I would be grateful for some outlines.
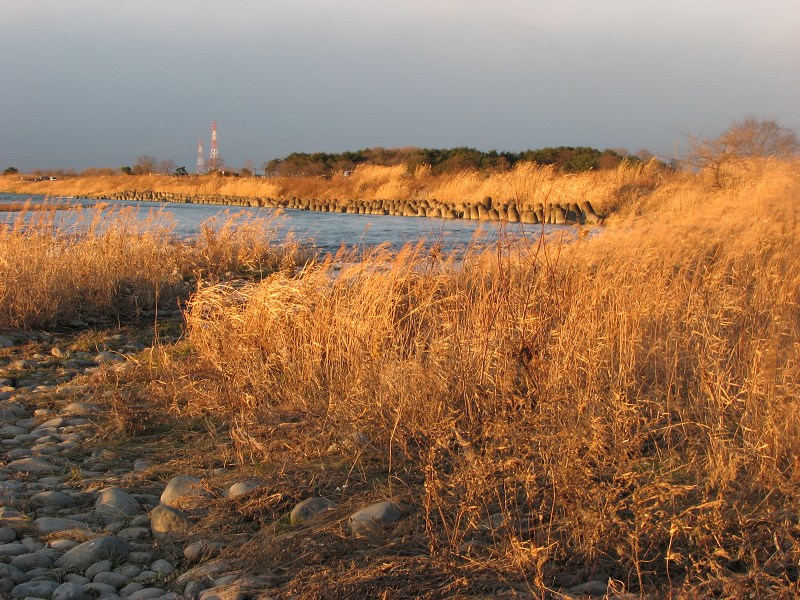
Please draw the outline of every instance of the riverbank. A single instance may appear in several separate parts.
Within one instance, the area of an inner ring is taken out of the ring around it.
[[[540,167],[530,163],[521,163],[512,170],[491,174],[472,171],[443,175],[432,175],[429,169],[419,168],[412,175],[402,167],[360,166],[349,175],[338,174],[330,178],[301,177],[241,178],[214,175],[174,177],[162,175],[139,176],[119,175],[67,177],[59,180],[27,181],[15,176],[4,176],[0,181],[0,189],[12,193],[177,202],[199,202],[246,206],[274,206],[331,212],[478,219],[533,223],[591,222],[599,220],[599,216],[615,213],[665,184],[683,180],[680,174],[661,168],[655,162],[645,164],[623,165],[613,170],[575,174],[560,174],[550,167]]]
[[[665,181],[620,209],[603,235],[571,242],[501,240],[494,248],[453,258],[415,246],[395,253],[379,248],[356,261],[301,261],[293,248],[272,248],[259,237],[210,234],[201,245],[166,243],[151,231],[98,227],[95,238],[65,239],[33,230],[0,232],[0,278],[3,460],[0,585],[11,591],[32,582],[51,592],[63,584],[130,598],[199,597],[201,588],[233,587],[228,597],[470,597],[545,598],[612,597],[793,597],[798,591],[800,464],[800,303],[800,232],[795,211],[800,192],[798,164],[774,162],[750,172],[731,187],[721,190],[687,174]],[[116,549],[109,565],[97,554],[76,563],[71,542],[113,538],[94,545]]]

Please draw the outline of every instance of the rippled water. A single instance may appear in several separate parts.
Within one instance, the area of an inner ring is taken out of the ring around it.
[[[559,231],[572,234],[575,230],[573,226],[505,224],[493,222],[451,219],[342,214],[287,209],[282,210],[278,228],[278,239],[282,239],[291,232],[298,241],[312,245],[324,252],[334,252],[342,246],[365,249],[383,244],[399,249],[403,244],[421,242],[440,245],[444,251],[458,250],[472,243],[493,243],[502,232],[533,239]],[[133,207],[138,218],[145,219],[155,211],[175,221],[174,234],[184,238],[189,238],[199,233],[201,224],[212,219],[225,219],[227,215],[241,214],[243,218],[254,217],[260,218],[274,216],[279,209],[247,207],[227,207],[216,205],[133,201],[70,199],[32,195],[0,194],[0,204],[20,203],[29,200],[33,203],[72,203],[84,206],[92,206],[100,202],[116,207]],[[0,222],[8,223],[19,217],[19,213],[3,211],[0,215]],[[58,211],[58,218],[68,225],[74,217],[73,211]]]

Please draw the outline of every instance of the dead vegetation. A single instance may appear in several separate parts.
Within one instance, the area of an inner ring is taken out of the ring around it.
[[[632,164],[623,161],[616,169],[569,174],[562,173],[551,167],[523,161],[510,170],[493,173],[470,170],[436,175],[425,165],[418,166],[412,174],[403,166],[358,165],[348,177],[339,172],[329,178],[311,177],[297,177],[243,178],[214,175],[175,177],[164,175],[134,175],[78,176],[51,181],[33,182],[20,181],[9,176],[0,179],[3,189],[11,193],[101,197],[106,194],[135,190],[190,195],[216,195],[255,198],[284,198],[366,200],[436,200],[440,202],[476,204],[489,195],[501,203],[513,201],[517,205],[543,203],[568,203],[589,200],[594,207],[606,214],[614,212],[620,207],[619,196],[625,196],[630,189],[650,189],[678,175],[656,161]]]
[[[709,185],[699,176],[683,174],[624,197],[625,209],[604,234],[570,243],[523,244],[506,238],[493,249],[460,257],[431,254],[422,247],[408,247],[395,254],[379,248],[355,263],[336,256],[239,284],[208,278],[185,307],[186,337],[178,343],[159,347],[115,383],[142,404],[139,411],[210,424],[207,431],[225,456],[267,479],[269,494],[243,500],[233,513],[220,500],[214,520],[219,535],[230,535],[230,550],[270,578],[273,597],[460,597],[523,593],[556,598],[576,584],[596,580],[611,582],[610,591],[674,597],[792,597],[797,594],[800,553],[800,360],[800,241],[796,205],[800,190],[797,163],[774,161],[725,190]],[[343,511],[315,526],[293,531],[284,520],[293,501],[315,494],[332,497],[345,509],[390,496],[404,505],[406,516],[379,541],[356,541],[347,535]],[[206,246],[204,269],[231,259],[222,241]],[[142,421],[130,414],[118,427]]]
[[[76,206],[65,215],[58,204],[24,205],[22,211],[11,223],[0,226],[0,328],[54,327],[81,320],[127,320],[158,309],[175,312],[199,281],[217,281],[221,278],[259,276],[281,269],[292,269],[306,259],[298,245],[289,240],[279,246],[273,238],[280,215],[246,220],[235,214],[204,224],[200,235],[192,241],[181,241],[174,233],[174,226],[167,214],[154,211],[139,216],[135,208],[121,208],[103,204],[87,208]]]

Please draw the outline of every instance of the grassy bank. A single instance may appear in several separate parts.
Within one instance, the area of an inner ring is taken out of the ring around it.
[[[257,566],[302,565],[302,575],[283,578],[284,592],[314,597],[375,592],[402,598],[402,589],[440,589],[432,597],[489,593],[501,584],[544,597],[587,579],[611,580],[611,590],[679,597],[793,597],[798,591],[800,508],[800,231],[796,214],[800,188],[798,163],[775,162],[749,166],[727,189],[713,188],[699,176],[621,170],[614,175],[588,174],[559,182],[557,186],[628,185],[629,196],[617,196],[618,216],[602,235],[569,244],[523,244],[508,238],[491,252],[472,253],[463,262],[410,247],[395,255],[381,250],[338,272],[332,259],[287,270],[268,245],[242,242],[251,263],[272,256],[256,280],[224,280],[242,256],[223,235],[195,248],[166,242],[150,231],[101,228],[86,240],[6,229],[0,266],[0,301],[6,324],[48,322],[34,307],[55,306],[63,295],[77,305],[90,291],[78,285],[65,293],[43,271],[68,272],[78,251],[85,269],[108,277],[95,310],[113,310],[120,303],[108,292],[128,277],[153,277],[143,286],[165,297],[173,279],[200,269],[217,275],[197,277],[185,313],[186,339],[141,358],[138,368],[106,380],[146,407],[118,427],[139,431],[162,418],[207,419],[222,451],[300,498],[316,493],[335,495],[341,503],[393,497],[405,507],[407,516],[378,543],[353,545],[334,520],[294,533],[279,525],[261,526],[242,550]],[[40,300],[28,306],[13,295],[14,284]],[[115,245],[125,242],[127,258],[113,261]],[[36,257],[32,271],[14,256]],[[533,170],[529,177],[550,177],[545,170]],[[121,262],[141,261],[126,272]],[[592,192],[607,199],[609,188]]]
[[[654,163],[622,164],[618,169],[569,175],[557,172],[551,167],[541,167],[531,163],[521,163],[511,170],[492,174],[471,170],[434,176],[429,168],[421,166],[411,175],[404,166],[386,167],[367,165],[359,166],[347,177],[340,173],[329,178],[303,177],[277,177],[262,179],[210,176],[173,177],[164,175],[133,176],[123,175],[69,177],[54,181],[23,181],[17,176],[3,176],[0,180],[0,189],[13,193],[79,196],[88,196],[134,190],[182,194],[285,198],[294,197],[310,199],[391,200],[424,199],[443,202],[476,204],[487,196],[520,204],[575,202],[587,200],[604,213],[613,212],[667,181],[682,177],[674,172],[662,170]]]

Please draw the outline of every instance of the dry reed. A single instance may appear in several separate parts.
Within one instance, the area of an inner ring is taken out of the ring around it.
[[[508,194],[598,194],[621,212],[604,234],[568,244],[502,240],[494,250],[444,257],[417,245],[394,254],[381,247],[359,260],[342,255],[273,274],[254,283],[224,281],[227,270],[281,264],[252,248],[251,237],[217,228],[198,243],[189,268],[201,273],[201,284],[186,308],[187,339],[172,353],[166,348],[149,367],[148,398],[165,398],[174,414],[225,418],[239,459],[306,472],[312,457],[327,470],[313,479],[345,477],[358,468],[373,475],[360,492],[396,494],[418,515],[431,555],[458,579],[486,573],[538,593],[597,577],[612,581],[614,589],[688,597],[795,596],[800,552],[800,360],[800,234],[796,210],[800,179],[797,162],[765,162],[745,172],[727,189],[710,188],[699,175],[662,173],[649,166],[558,179],[545,169],[526,167],[506,176]],[[15,228],[3,231],[0,296],[5,322],[46,320],[13,288],[50,289],[38,280],[55,281],[53,256],[119,257],[118,238],[99,228],[88,254],[77,236],[53,245],[42,230]],[[171,264],[186,270],[186,258],[129,230],[125,255],[142,254],[139,274],[154,266],[152,287],[169,280]],[[108,294],[75,286],[65,292],[53,282],[54,296],[31,294],[42,307],[54,304],[59,293],[73,302]],[[439,189],[439,195],[485,194],[479,182],[463,174]],[[379,187],[400,179],[365,172],[343,185]],[[420,168],[408,185],[425,185],[430,173]],[[99,267],[116,281],[111,259]],[[84,281],[86,266],[76,265],[75,281]],[[18,256],[31,254],[35,266],[29,269]]]
[[[336,273],[335,260],[310,266],[298,278],[277,274],[252,286],[206,286],[193,297],[186,315],[190,343],[205,377],[217,382],[214,394],[184,398],[179,410],[191,415],[211,411],[232,417],[241,456],[281,462],[288,442],[258,433],[279,414],[303,414],[303,438],[292,443],[313,455],[346,451],[352,439],[370,440],[356,453],[382,465],[389,489],[403,481],[406,500],[424,514],[431,551],[442,558],[460,556],[467,541],[491,545],[479,565],[540,590],[559,585],[567,574],[603,573],[623,589],[649,593],[674,587],[686,593],[740,595],[751,589],[788,596],[797,591],[800,519],[800,407],[798,401],[800,330],[800,243],[794,203],[800,190],[796,164],[774,163],[734,189],[713,191],[689,175],[676,178],[655,223],[632,216],[658,200],[650,196],[629,198],[631,219],[595,239],[570,244],[500,245],[494,253],[471,253],[463,262],[432,256],[419,247],[408,247],[395,256],[383,249]]]
[[[99,205],[89,209],[76,206],[66,214],[60,211],[62,204],[43,204],[33,209],[25,205],[22,212],[0,228],[0,328],[47,327],[66,324],[81,319],[128,319],[158,308],[175,310],[198,280],[217,281],[221,277],[262,275],[277,269],[294,269],[299,259],[299,247],[290,240],[279,246],[274,241],[277,216],[267,219],[244,219],[239,215],[229,215],[203,225],[201,235],[195,240],[179,241],[173,233],[174,225],[165,213],[155,212],[140,215],[136,209]]]
[[[436,199],[443,202],[475,204],[488,195],[502,202],[513,201],[520,204],[590,201],[600,210],[610,213],[622,205],[650,192],[666,180],[678,177],[675,173],[661,170],[656,161],[634,165],[623,163],[616,169],[570,175],[556,172],[552,167],[521,162],[511,170],[490,174],[473,170],[436,175],[423,165],[412,174],[403,166],[360,165],[347,177],[338,173],[329,178],[319,177],[275,177],[258,179],[214,176],[175,177],[160,175],[77,176],[54,181],[26,182],[7,176],[1,179],[3,188],[10,192],[84,196],[99,195],[132,190],[194,195],[224,195],[245,197],[368,200]]]

